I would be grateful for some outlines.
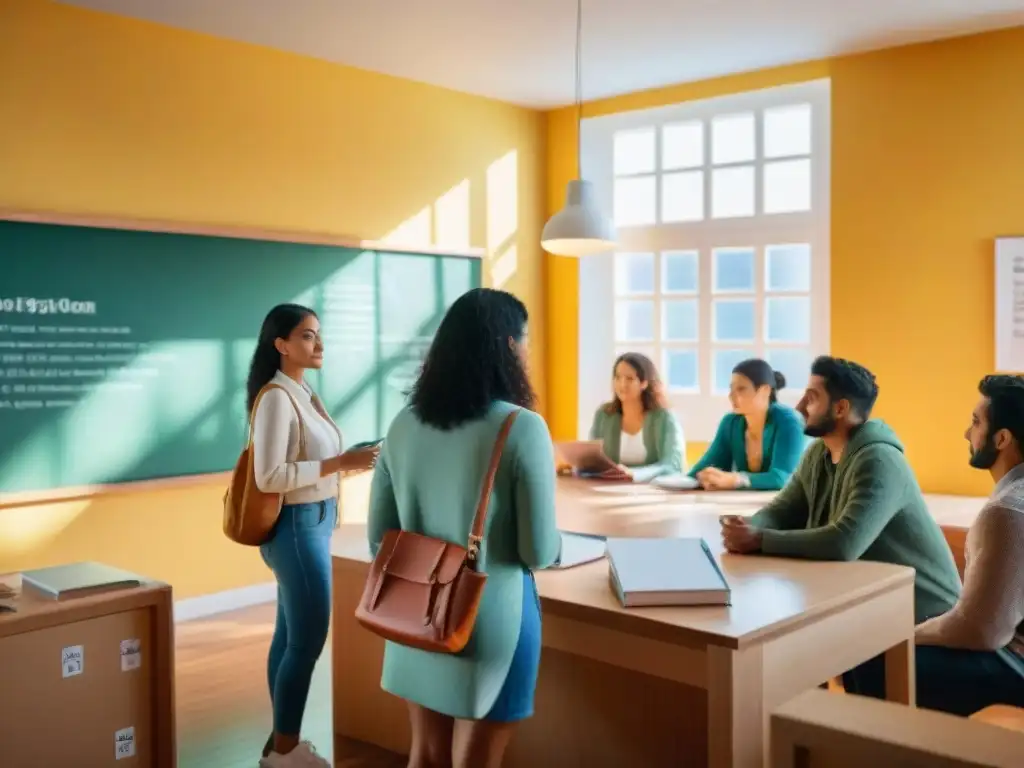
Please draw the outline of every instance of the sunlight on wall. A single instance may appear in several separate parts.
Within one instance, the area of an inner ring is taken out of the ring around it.
[[[493,256],[515,236],[518,226],[518,176],[517,169],[518,153],[513,150],[490,164],[486,172],[486,194],[487,200],[486,237],[487,249]]]
[[[46,542],[55,538],[92,504],[90,498],[73,501],[11,509],[0,509],[0,564],[8,559],[30,551]],[[4,572],[8,569],[0,565],[0,571]]]
[[[398,246],[408,246],[427,245],[432,242],[432,206],[428,205],[387,233],[380,239],[382,243]]]
[[[501,255],[492,259],[490,268],[493,288],[500,288],[505,286],[511,278],[515,275],[518,265],[517,249],[514,241],[509,244]]]
[[[434,245],[463,249],[469,249],[471,240],[470,229],[470,184],[468,178],[464,180],[438,198],[434,205],[434,220],[433,241]]]

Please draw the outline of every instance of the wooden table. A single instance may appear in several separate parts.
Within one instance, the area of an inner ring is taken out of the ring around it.
[[[649,489],[625,488],[605,492],[577,481],[561,481],[558,502],[559,525],[564,529],[618,536],[703,536],[713,549],[732,588],[732,607],[622,609],[609,588],[607,562],[536,574],[544,615],[544,648],[535,715],[518,729],[505,763],[510,768],[550,765],[555,754],[563,765],[611,766],[713,766],[717,768],[758,768],[766,757],[768,717],[774,707],[878,654],[886,653],[888,698],[913,705],[913,570],[873,562],[829,563],[730,555],[722,551],[717,515],[751,510],[764,500],[741,494],[665,494]],[[358,626],[353,617],[367,572],[369,552],[363,525],[342,525],[333,541],[334,620],[333,645],[334,722],[336,734],[374,743],[397,752],[408,752],[409,732],[404,703],[379,690],[383,642]]]
[[[141,578],[142,586],[58,601],[20,590],[20,574],[0,575],[0,582],[17,587],[16,613],[0,613],[0,667],[4,671],[0,699],[0,765],[22,768],[53,768],[63,766],[173,768],[177,765],[175,720],[173,599],[170,585]],[[73,675],[63,668],[65,650],[81,648],[81,665]],[[135,758],[115,757],[116,734],[121,734],[123,748],[129,735]]]

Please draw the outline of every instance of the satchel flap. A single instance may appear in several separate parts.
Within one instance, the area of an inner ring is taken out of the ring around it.
[[[464,563],[467,555],[466,548],[431,537],[409,532],[389,531],[385,536],[381,546],[382,554],[387,553],[384,569],[387,574],[413,583],[426,584],[433,582],[440,584],[449,584],[455,579]]]

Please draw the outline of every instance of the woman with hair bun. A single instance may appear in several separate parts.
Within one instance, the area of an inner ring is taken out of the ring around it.
[[[785,386],[785,377],[763,360],[754,358],[742,361],[733,368],[729,396],[733,411],[722,419],[712,442],[703,456],[688,473],[706,490],[780,490],[796,469],[806,445],[803,420],[795,410],[777,402],[777,392]]]

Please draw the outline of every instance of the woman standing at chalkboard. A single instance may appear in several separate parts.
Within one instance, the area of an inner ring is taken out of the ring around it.
[[[284,494],[282,511],[270,538],[260,547],[261,555],[278,582],[277,618],[268,660],[268,680],[273,712],[273,732],[267,742],[259,765],[265,768],[329,765],[308,741],[300,741],[300,729],[314,667],[326,641],[330,617],[330,538],[336,522],[339,474],[365,471],[375,466],[377,447],[342,453],[342,433],[304,380],[305,371],[322,367],[323,349],[318,318],[311,309],[293,304],[275,306],[264,320],[250,368],[247,385],[247,405],[252,416],[255,482],[260,491]],[[263,393],[253,414],[257,398],[268,384],[277,385]]]

